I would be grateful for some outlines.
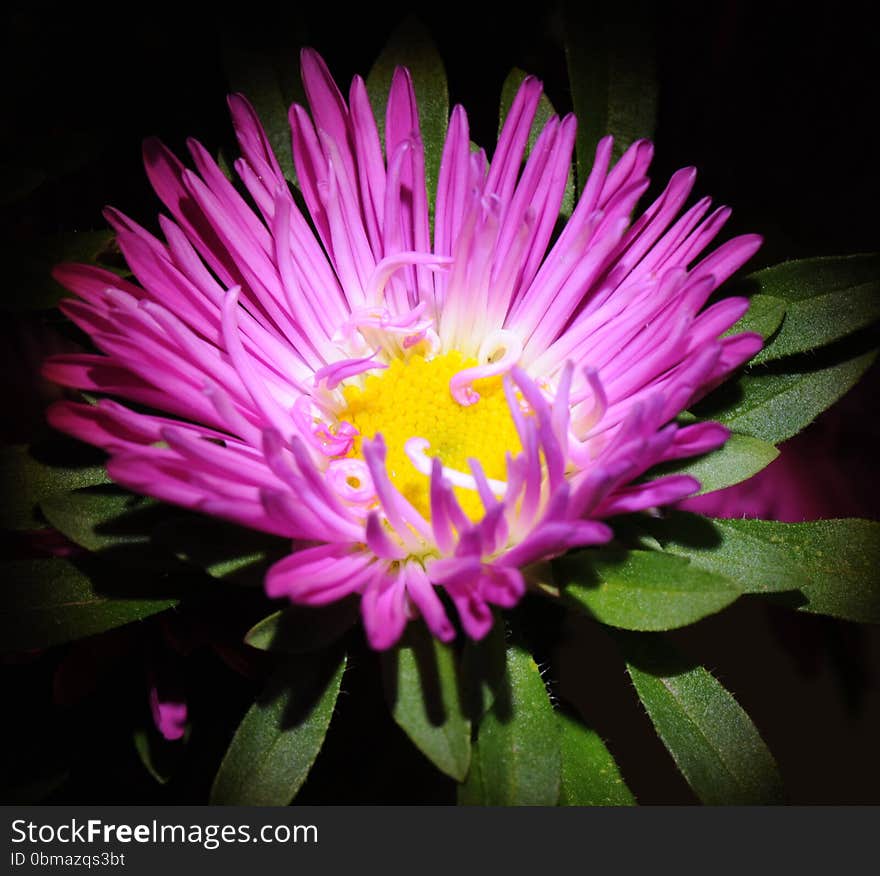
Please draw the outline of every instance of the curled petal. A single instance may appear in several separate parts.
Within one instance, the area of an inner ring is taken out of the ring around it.
[[[499,330],[489,335],[481,344],[478,356],[479,365],[458,372],[450,381],[450,392],[457,402],[464,406],[472,405],[479,400],[479,394],[474,391],[471,385],[477,379],[506,374],[516,366],[522,354],[522,343],[512,331]]]

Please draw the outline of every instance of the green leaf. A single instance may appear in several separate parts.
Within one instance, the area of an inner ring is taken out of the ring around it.
[[[634,806],[636,801],[623,779],[616,763],[599,735],[572,717],[559,713],[562,766],[560,804],[566,806]]]
[[[880,254],[828,257],[786,262],[760,271],[741,281],[749,290],[759,290],[785,302],[786,312],[782,327],[771,343],[752,359],[754,364],[771,361],[826,345],[863,328],[880,319]]]
[[[855,519],[834,519],[806,523],[786,524],[759,521],[768,525],[760,528],[762,532],[770,531],[767,536],[796,557],[810,576],[810,583],[800,589],[808,601],[801,610],[864,623],[880,623],[880,522]],[[735,521],[747,528],[754,521]]]
[[[484,718],[479,729],[479,767],[486,805],[555,805],[558,799],[561,773],[559,726],[539,669],[530,655],[518,646],[510,645],[507,651],[507,670],[508,688],[496,700],[491,711]]]
[[[469,771],[464,781],[457,786],[457,806],[485,806],[490,805],[486,788],[484,784],[480,764],[478,743],[475,741],[472,745]]]
[[[133,740],[138,757],[146,771],[158,784],[165,785],[170,781],[185,755],[186,748],[181,744],[182,740],[171,742],[165,740],[152,728],[141,728],[134,731]],[[190,731],[187,727],[187,736]]]
[[[0,488],[4,497],[0,513],[0,527],[10,529],[32,529],[45,525],[36,508],[42,500],[55,493],[68,491],[87,485],[109,482],[104,466],[92,464],[76,465],[56,465],[38,458],[31,449],[22,445],[9,445],[0,448]]]
[[[722,489],[747,480],[767,466],[779,455],[779,451],[771,444],[752,436],[733,433],[722,447],[696,458],[660,466],[651,473],[660,474],[685,474],[696,478],[701,483],[701,489],[695,496]]]
[[[499,694],[503,695],[507,685],[506,630],[503,620],[496,613],[496,619],[489,633],[479,641],[468,639],[463,648],[461,663],[461,693],[464,713],[474,722],[478,722],[492,706]]]
[[[499,135],[517,92],[528,74],[519,68],[513,68],[507,77],[502,87],[499,120]],[[539,135],[550,118],[559,114],[546,95],[542,94],[536,112],[528,140],[525,156],[529,155],[537,140]],[[570,216],[574,208],[575,196],[574,175],[570,172],[566,185],[559,213],[566,218]]]
[[[578,192],[582,191],[594,161],[595,149],[600,139],[609,133],[615,137],[613,157],[618,158],[631,143],[640,138],[652,136],[656,120],[657,102],[653,37],[653,12],[648,3],[598,7],[569,0],[565,6],[565,49],[574,111],[578,119],[577,164]],[[638,21],[638,27],[632,27],[632,21]]]
[[[109,230],[65,232],[46,236],[24,246],[7,241],[0,248],[0,256],[11,269],[4,279],[4,294],[0,303],[0,310],[19,312],[31,310],[49,310],[70,294],[50,276],[54,266],[65,261],[95,265],[122,273],[123,260],[115,244],[115,234]]]
[[[411,16],[404,20],[391,36],[387,44],[373,66],[367,80],[367,89],[376,118],[380,139],[384,143],[386,105],[394,71],[397,66],[407,67],[412,77],[418,106],[421,135],[424,144],[427,191],[432,216],[440,164],[449,116],[449,103],[446,76],[443,62],[427,30],[417,19]]]
[[[77,544],[91,551],[102,551],[102,557],[121,566],[138,568],[144,565],[159,572],[202,569],[213,577],[239,583],[253,573],[261,583],[267,562],[266,545],[281,541],[225,522],[183,512],[174,507],[132,494],[113,485],[108,484],[52,495],[40,503],[40,508],[49,523]]]
[[[3,597],[0,609],[0,637],[4,650],[14,651],[44,648],[92,635],[142,619],[172,607],[178,601],[174,598],[111,597],[98,586],[101,571],[112,577],[114,573],[97,562],[96,558],[83,558],[75,563],[61,558],[13,561],[3,564]]]
[[[358,599],[350,598],[325,606],[291,606],[267,616],[252,627],[244,637],[245,642],[252,647],[262,650],[293,654],[306,653],[324,648],[336,641],[353,626],[359,615]]]
[[[136,751],[141,762],[145,769],[156,782],[163,785],[168,783],[170,779],[170,774],[156,763],[152,743],[151,735],[148,730],[140,729],[135,731],[133,739]]]
[[[872,350],[842,361],[837,357],[828,364],[820,362],[800,370],[783,371],[776,368],[759,368],[747,373],[712,395],[695,410],[701,418],[718,420],[736,432],[753,436],[775,445],[798,433],[854,386],[876,358],[877,350]]]
[[[738,322],[727,331],[724,336],[734,335],[745,332],[754,332],[760,334],[765,342],[773,335],[782,323],[786,313],[786,303],[783,299],[766,294],[756,293],[750,296],[749,303],[749,309]]]
[[[230,522],[199,515],[176,513],[163,519],[151,532],[152,544],[185,562],[203,569],[212,577],[246,586],[261,586],[269,565],[290,551],[289,540],[248,529]]]
[[[798,589],[807,601],[797,606],[802,610],[858,622],[880,623],[880,522],[855,519],[836,519],[797,523],[742,519],[707,521],[694,515],[677,514],[661,524],[664,549],[689,556],[693,562],[736,579],[753,592],[768,592]],[[721,540],[713,543],[708,535],[709,526]]]
[[[111,484],[83,488],[51,495],[40,502],[40,509],[48,522],[73,542],[93,552],[125,543],[146,543],[149,539],[149,532],[158,515],[169,512],[167,508],[150,499],[134,495]]]
[[[49,523],[77,544],[91,551],[102,551],[102,555],[121,565],[136,566],[148,561],[152,568],[168,570],[201,569],[213,578],[222,579],[224,583],[240,585],[260,585],[269,564],[290,550],[286,540],[247,529],[228,522],[195,514],[127,492],[110,483],[52,495],[41,501],[40,508]]]
[[[730,579],[698,568],[683,558],[652,551],[621,551],[610,549],[593,549],[573,553],[556,561],[554,568],[556,580],[563,588],[563,598],[569,604],[586,611],[599,622],[629,630],[652,631],[673,629],[687,625],[719,611],[737,599],[741,592]]]
[[[419,749],[440,771],[461,782],[467,774],[470,763],[470,721],[463,715],[459,695],[459,685],[455,654],[451,648],[435,639],[424,625],[411,625],[403,645],[382,654],[383,672],[386,699],[394,719]]]
[[[689,559],[694,565],[733,580],[746,593],[767,593],[797,590],[807,585],[809,577],[795,554],[784,549],[777,536],[766,531],[763,521],[709,519],[699,515],[682,512],[667,512],[663,518],[645,518],[644,525],[661,543],[663,550]]]
[[[304,782],[323,744],[335,707],[346,662],[345,655],[324,654],[291,658],[284,662],[270,679],[265,692],[249,710],[240,724],[222,761],[211,791],[210,803],[222,805],[271,806],[287,805],[293,800]]]
[[[782,787],[777,765],[751,720],[728,691],[705,669],[686,660],[658,635],[618,635],[632,682],[658,734],[686,779],[701,801],[707,804],[750,805],[782,802]]]

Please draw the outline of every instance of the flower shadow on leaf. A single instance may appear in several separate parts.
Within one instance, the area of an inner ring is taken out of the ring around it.
[[[442,685],[437,657],[431,637],[408,631],[401,641],[400,646],[386,653],[383,657],[383,675],[387,699],[392,710],[398,702],[401,692],[399,688],[399,675],[401,656],[401,647],[410,649],[417,668],[425,716],[431,725],[442,726],[448,718],[447,705],[444,701]]]
[[[645,527],[652,537],[656,537],[661,545],[675,554],[689,558],[693,564],[721,574],[731,574],[728,565],[732,561],[726,556],[724,538],[710,519],[691,513],[676,511],[657,518],[644,519]],[[777,591],[765,590],[746,591],[747,595],[754,594],[776,605],[795,610],[810,603],[806,595],[794,585]],[[762,567],[767,576],[775,576],[775,568],[764,563]]]
[[[359,601],[356,596],[325,606],[291,606],[276,612],[264,618],[252,627],[245,636],[246,643],[261,650],[291,654],[301,654],[326,648],[344,636],[357,622],[359,615]]]
[[[259,707],[266,708],[284,697],[285,703],[278,729],[284,731],[300,726],[307,720],[327,689],[338,670],[340,653],[338,649],[329,649],[319,653],[300,655],[282,661],[278,668],[269,678],[265,687],[255,701]]]
[[[500,720],[509,720],[512,715],[512,708],[510,682],[507,672],[506,649],[506,631],[504,619],[496,612],[496,620],[488,635],[481,641],[468,641],[464,649],[459,677],[459,696],[464,714],[476,724],[490,708],[494,708]]]

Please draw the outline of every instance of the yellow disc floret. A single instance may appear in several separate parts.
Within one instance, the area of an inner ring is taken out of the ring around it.
[[[444,467],[470,474],[469,459],[478,459],[488,479],[506,481],[506,452],[516,455],[521,452],[521,444],[505,397],[501,376],[474,380],[473,389],[481,396],[473,405],[463,406],[453,398],[449,386],[451,378],[459,372],[477,365],[476,360],[453,351],[428,360],[419,355],[392,360],[388,368],[366,376],[362,386],[352,385],[343,388],[346,405],[339,418],[352,424],[359,432],[350,455],[361,457],[361,441],[382,434],[387,447],[387,467],[391,480],[404,497],[426,518],[430,517],[429,478],[415,467],[405,451],[406,442],[414,437],[430,442],[425,454],[439,458]],[[479,519],[484,512],[479,496],[472,490],[456,486],[455,491],[464,512],[472,519]]]

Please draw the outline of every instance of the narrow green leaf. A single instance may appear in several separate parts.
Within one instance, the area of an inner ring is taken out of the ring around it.
[[[632,682],[658,734],[686,779],[702,802],[707,804],[748,805],[777,803],[782,801],[782,786],[776,763],[749,717],[732,696],[707,670],[686,660],[658,635],[618,635]]]
[[[656,120],[657,104],[653,35],[653,12],[649,4],[598,7],[569,0],[565,6],[565,49],[574,111],[578,119],[577,158],[578,192],[582,191],[593,163],[596,146],[601,138],[609,134],[615,137],[613,157],[618,158],[631,143],[640,138],[652,136]],[[639,27],[631,27],[634,20],[639,22]]]
[[[144,768],[157,783],[164,785],[168,783],[179,766],[186,750],[180,741],[168,742],[159,736],[154,728],[141,728],[134,731],[133,740],[136,752]]]
[[[169,512],[153,500],[134,495],[111,484],[103,484],[50,495],[40,502],[40,509],[49,523],[75,543],[91,551],[95,551],[126,543],[147,543],[150,530],[162,513]]]
[[[503,620],[496,616],[496,620],[488,634],[478,642],[468,638],[463,649],[461,663],[461,692],[464,713],[474,722],[478,722],[492,706],[497,696],[505,691],[507,685],[506,662],[506,629]]]
[[[335,707],[346,662],[345,655],[325,655],[291,658],[283,663],[269,681],[265,692],[249,710],[239,726],[223,759],[212,788],[210,803],[222,805],[275,806],[290,804],[305,781],[323,744]]]
[[[451,648],[435,639],[424,625],[411,625],[403,644],[382,654],[385,693],[393,718],[419,749],[438,769],[460,782],[466,777],[470,763],[470,721],[463,715],[459,694],[459,684],[455,654]]]
[[[575,718],[559,713],[562,766],[560,804],[566,806],[634,806],[636,801],[626,784],[613,757],[598,734]]]
[[[10,529],[31,529],[43,526],[37,507],[42,500],[55,493],[68,491],[87,485],[109,482],[104,465],[86,464],[80,466],[68,464],[52,464],[37,458],[28,447],[21,445],[9,445],[0,448],[0,486],[4,499],[0,512],[0,527]]]
[[[801,588],[808,601],[801,610],[864,623],[880,623],[880,522],[855,519],[834,519],[795,524],[771,524],[762,530],[771,529],[770,539],[778,538],[782,549],[793,553],[803,565],[811,579],[809,584]],[[735,521],[746,526],[753,521]]]
[[[470,768],[464,781],[457,786],[457,806],[485,806],[490,805],[480,766],[478,742],[473,742],[471,750]]]
[[[696,458],[661,466],[651,472],[658,474],[686,474],[696,478],[702,485],[696,496],[722,489],[747,480],[767,466],[779,455],[779,451],[773,445],[752,436],[732,433],[727,441],[721,448]]]
[[[258,586],[262,584],[266,571],[273,561],[290,552],[288,540],[244,528],[229,522],[198,515],[178,513],[164,518],[151,532],[151,543],[182,561],[201,568],[213,577],[245,586]]]
[[[872,350],[858,356],[829,364],[819,363],[808,369],[787,371],[761,368],[745,374],[717,392],[696,410],[702,418],[719,420],[733,431],[753,436],[775,445],[798,433],[854,386],[876,358],[877,350]]]
[[[700,569],[684,558],[652,551],[619,551],[607,549],[592,549],[569,554],[554,563],[555,578],[562,587],[564,600],[577,608],[584,609],[602,623],[630,630],[650,631],[667,630],[685,626],[719,611],[737,599],[741,591],[729,578]]]
[[[842,292],[880,279],[880,253],[870,253],[842,256],[820,257],[783,262],[752,274],[737,283],[733,288],[742,285],[747,286],[746,291],[767,293],[780,298],[789,303],[809,299],[829,293]]]
[[[94,558],[85,558],[76,564],[61,557],[7,562],[3,566],[2,606],[0,610],[0,637],[4,650],[16,651],[43,648],[92,635],[156,614],[176,604],[177,599],[165,597],[148,598],[109,596],[105,588],[98,589],[95,579],[100,580],[100,572],[112,577],[113,571],[101,566]],[[159,586],[170,582],[155,582],[154,591],[160,590]],[[151,582],[137,583],[138,588]]]
[[[558,722],[538,668],[531,656],[517,645],[509,645],[507,652],[507,669],[508,687],[503,696],[497,697],[492,709],[484,718],[480,726],[478,739],[480,772],[486,805],[555,805],[558,799],[561,773],[561,758]]]
[[[733,580],[746,593],[766,593],[798,590],[808,584],[809,578],[797,555],[784,549],[777,536],[765,530],[762,521],[709,519],[699,515],[682,512],[667,512],[663,518],[645,518],[644,525],[659,541],[665,551],[688,558],[694,565]]]
[[[394,71],[397,66],[407,67],[412,77],[418,106],[421,134],[425,151],[425,167],[428,198],[432,213],[443,146],[446,134],[449,112],[448,90],[444,65],[428,31],[417,19],[410,16],[397,28],[373,66],[367,80],[367,87],[382,141],[384,143],[386,105]]]
[[[826,345],[867,326],[880,319],[880,254],[826,257],[786,262],[755,273],[740,282],[748,291],[759,290],[785,302],[786,314],[781,329],[771,342],[752,360],[755,364],[774,360]]]
[[[798,589],[806,600],[799,609],[863,623],[880,623],[880,522],[855,519],[836,519],[797,523],[742,519],[708,521],[695,515],[677,514],[660,524],[665,550],[689,556],[694,563],[734,578],[751,591],[766,592]],[[714,530],[715,541],[709,533],[709,527]],[[655,522],[652,530],[659,531]]]
[[[121,566],[138,567],[146,563],[158,572],[202,569],[213,577],[241,583],[251,583],[252,577],[261,583],[267,564],[267,549],[286,542],[221,521],[192,514],[154,500],[131,494],[110,483],[53,495],[41,501],[40,508],[49,523],[77,544],[91,551],[101,551],[103,557]]]
[[[499,119],[499,135],[517,92],[528,74],[519,68],[513,68],[502,86]],[[529,155],[536,142],[539,135],[550,118],[559,114],[546,95],[542,95],[539,102],[528,140],[526,156]],[[559,213],[566,218],[570,216],[574,208],[575,195],[574,174],[570,172],[566,185]]]
[[[292,606],[270,614],[252,627],[244,637],[245,642],[252,647],[262,650],[293,654],[306,653],[324,648],[336,641],[353,626],[359,615],[358,599],[347,599],[325,606]]]
[[[769,294],[755,293],[750,296],[749,309],[743,317],[725,333],[725,337],[745,332],[754,332],[760,334],[765,342],[774,334],[782,323],[786,313],[786,302],[782,299]]]

